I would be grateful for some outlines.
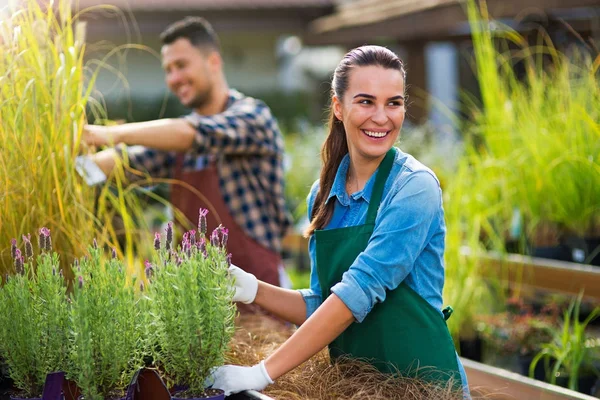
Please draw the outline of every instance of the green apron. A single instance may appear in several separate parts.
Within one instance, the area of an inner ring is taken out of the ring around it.
[[[403,375],[441,383],[453,379],[457,388],[461,383],[454,345],[442,315],[403,281],[398,288],[388,291],[384,302],[376,304],[361,324],[354,322],[337,338],[329,345],[330,355],[333,360],[341,356],[366,359],[383,372],[399,372]],[[344,272],[348,270],[360,253],[365,250],[372,234],[385,183],[394,161],[396,149],[392,148],[386,155],[379,167],[372,193],[365,224],[351,227],[315,231],[316,247],[316,268],[322,291],[323,302],[331,293],[330,288],[340,281]]]

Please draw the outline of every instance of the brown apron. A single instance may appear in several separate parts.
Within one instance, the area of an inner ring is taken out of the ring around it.
[[[181,211],[193,226],[197,227],[200,207],[210,210],[207,216],[207,240],[214,229],[220,224],[228,229],[227,249],[232,255],[232,263],[246,271],[253,274],[261,281],[279,286],[279,277],[278,268],[281,262],[280,255],[260,244],[248,236],[233,219],[228,207],[224,202],[219,183],[219,178],[215,164],[212,162],[203,169],[186,172],[183,171],[183,164],[184,154],[179,153],[176,158],[173,178],[188,184],[175,183],[171,185],[171,204]],[[187,185],[192,187],[196,190],[191,190]]]

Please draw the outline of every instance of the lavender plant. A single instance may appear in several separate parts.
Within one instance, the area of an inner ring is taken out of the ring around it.
[[[71,347],[70,358],[71,364],[67,375],[79,385],[86,400],[117,398],[126,386],[134,371],[143,365],[143,347],[142,334],[143,308],[138,307],[139,297],[136,290],[135,277],[131,281],[122,262],[117,258],[114,249],[111,257],[106,259],[94,240],[94,244],[89,250],[90,255],[81,259],[74,272],[75,276],[70,313],[71,333],[70,337]]]
[[[228,276],[229,258],[226,251],[227,229],[220,227],[212,232],[209,244],[206,239],[206,210],[200,210],[199,239],[194,230],[184,234],[181,246],[175,247],[172,242],[173,232],[171,223],[167,229],[165,242],[163,247],[158,236],[155,240],[157,255],[153,264],[146,264],[149,278],[148,295],[152,301],[152,315],[155,321],[153,332],[157,350],[154,356],[158,366],[164,370],[166,379],[170,384],[186,385],[189,389],[181,395],[190,397],[202,395],[204,391],[204,381],[208,376],[211,368],[223,364],[225,351],[234,331],[234,320],[236,309],[232,302],[233,290]]]
[[[7,363],[10,376],[23,395],[30,397],[37,397],[41,395],[46,374],[66,369],[69,343],[67,338],[68,322],[67,286],[59,267],[59,256],[52,251],[49,229],[41,228],[39,239],[40,254],[34,259],[33,247],[29,235],[23,237],[23,251],[17,247],[16,238],[11,241],[11,252],[17,275],[4,277],[4,285],[0,287],[0,355]]]

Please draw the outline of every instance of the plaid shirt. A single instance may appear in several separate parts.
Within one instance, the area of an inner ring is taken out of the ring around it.
[[[183,163],[183,171],[200,170],[212,161],[216,161],[221,192],[233,218],[248,235],[262,245],[278,253],[281,249],[281,241],[291,223],[285,204],[283,184],[283,138],[268,106],[260,100],[245,96],[234,90],[230,90],[228,103],[225,111],[217,115],[204,116],[194,112],[184,118],[197,129],[197,134],[192,148],[186,153]],[[140,146],[126,147],[131,169],[148,173],[151,177],[161,178],[172,177],[175,165],[176,153],[147,148]],[[136,174],[128,174],[130,179],[136,179]]]

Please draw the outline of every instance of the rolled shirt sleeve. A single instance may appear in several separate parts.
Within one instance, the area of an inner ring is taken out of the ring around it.
[[[184,118],[196,128],[197,132],[193,146],[193,151],[199,153],[222,155],[233,155],[237,154],[252,155],[281,154],[283,147],[281,136],[277,134],[278,126],[269,109],[262,101],[248,97],[237,101],[230,107],[222,113],[208,116],[192,113]]]
[[[361,252],[349,269],[342,275],[342,280],[331,288],[332,293],[336,294],[351,311],[357,321],[362,322],[375,304],[385,300],[387,291],[397,288],[413,269],[415,261],[424,250],[435,231],[432,227],[438,218],[443,218],[441,191],[438,181],[432,174],[426,171],[419,171],[408,175],[404,182],[395,182],[387,198],[382,203],[376,219],[374,231],[365,250]]]
[[[302,289],[298,290],[303,297],[306,304],[306,318],[308,319],[322,303],[322,294],[315,263],[316,257],[315,235],[311,235],[308,246],[309,258],[311,261],[310,289]],[[318,191],[319,185],[317,180],[312,187],[307,198],[308,218],[310,222],[315,197]]]

